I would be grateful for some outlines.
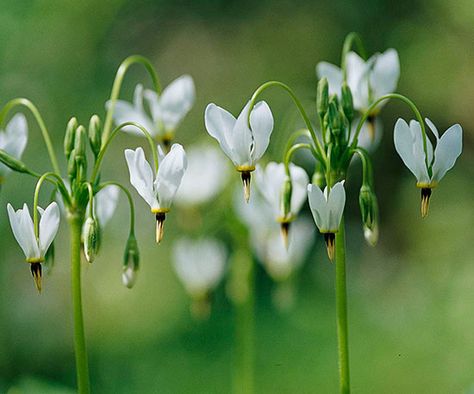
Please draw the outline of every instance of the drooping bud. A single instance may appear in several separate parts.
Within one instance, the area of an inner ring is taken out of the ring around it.
[[[122,281],[124,285],[128,288],[132,288],[136,282],[137,274],[139,267],[139,251],[137,243],[135,236],[131,235],[127,242],[125,251],[124,256],[122,277]]]
[[[432,189],[430,188],[421,188],[421,214],[422,218],[426,217],[428,215],[429,209],[430,198],[432,193]]]
[[[248,204],[250,197],[250,188],[251,176],[251,172],[249,171],[241,171],[241,178],[243,183],[244,195],[245,200]]]
[[[66,158],[70,159],[69,158],[74,147],[76,130],[78,126],[78,122],[76,118],[77,117],[72,117],[69,121],[67,125],[64,141],[64,151]]]
[[[324,233],[324,239],[326,244],[328,257],[329,258],[331,262],[333,262],[335,255],[335,234],[333,233]]]
[[[96,158],[100,151],[102,142],[101,139],[102,138],[101,131],[102,133],[100,119],[98,115],[93,115],[90,120],[88,132],[91,149]]]
[[[364,227],[364,237],[369,244],[369,245],[374,246],[376,245],[378,241],[379,235],[378,223],[376,221],[374,225],[371,229],[365,226]]]
[[[362,219],[364,232],[364,236],[367,241],[371,246],[375,246],[378,240],[378,204],[376,196],[372,189],[367,184],[363,184],[360,190],[359,197],[359,203]]]
[[[159,244],[163,238],[164,232],[164,222],[166,218],[166,213],[162,212],[158,212],[160,213],[156,213],[156,242]]]
[[[0,149],[0,162],[4,164],[8,167],[14,171],[16,171],[22,173],[28,173],[29,171],[25,164],[21,161],[15,158],[4,151],[4,150]]]
[[[344,82],[341,88],[341,99],[342,109],[343,111],[345,116],[349,122],[352,122],[354,116],[353,99],[351,91],[349,87],[346,82]]]
[[[98,251],[99,241],[99,227],[97,222],[95,218],[89,216],[86,220],[84,227],[84,253],[86,258],[89,263],[92,263],[97,255]]]
[[[328,110],[329,100],[329,89],[328,82],[326,78],[322,78],[318,83],[317,90],[317,111],[320,117],[324,116]]]
[[[41,293],[42,287],[42,268],[41,263],[37,262],[33,263],[31,263],[30,266],[31,272],[34,280],[35,286],[39,293]]]

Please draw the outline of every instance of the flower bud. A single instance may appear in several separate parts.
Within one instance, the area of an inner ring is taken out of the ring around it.
[[[128,239],[124,255],[124,260],[122,277],[122,281],[124,285],[128,288],[132,288],[135,284],[138,270],[139,266],[139,252],[137,242],[135,237],[132,234]]]
[[[96,158],[100,152],[102,140],[101,139],[102,135],[101,134],[101,124],[100,119],[98,115],[93,115],[90,120],[88,134],[91,148]]]
[[[74,179],[76,176],[77,167],[76,166],[76,159],[74,150],[73,150],[70,155],[68,160],[67,171],[68,175],[70,179]]]
[[[76,129],[74,145],[75,156],[78,157],[85,157],[86,153],[86,149],[87,137],[85,128],[81,125]]]
[[[378,206],[377,199],[374,193],[370,187],[366,184],[363,184],[360,190],[359,197],[359,202],[361,213],[364,231],[364,235],[367,241],[373,246],[375,245],[378,239]]]
[[[327,111],[328,111],[329,99],[329,89],[328,82],[326,78],[322,78],[318,83],[317,90],[317,111],[320,117],[324,116]]]
[[[98,252],[99,238],[99,227],[97,222],[94,217],[89,216],[86,220],[84,230],[84,253],[86,258],[89,263],[93,262]]]
[[[328,109],[328,121],[329,127],[333,136],[337,139],[341,133],[343,125],[342,120],[340,116],[338,103],[337,96],[333,96],[330,101]]]
[[[4,151],[4,150],[0,149],[0,162],[4,164],[8,167],[14,171],[15,171],[23,173],[28,173],[29,171],[25,164],[21,161],[15,158]]]
[[[346,82],[344,82],[341,89],[341,97],[342,109],[344,113],[345,116],[349,122],[352,122],[354,116],[353,99],[351,91],[349,87]]]
[[[78,122],[76,118],[77,117],[72,117],[69,121],[67,125],[64,141],[64,152],[66,157],[69,158],[74,147],[76,130],[78,126]]]

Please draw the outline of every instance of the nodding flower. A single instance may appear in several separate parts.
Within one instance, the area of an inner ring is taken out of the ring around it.
[[[344,185],[343,187],[344,181],[336,183],[329,191],[326,186],[323,192],[318,186],[311,184],[308,185],[308,197],[309,203],[314,220],[320,232],[324,235],[329,259],[333,261],[335,254],[335,235],[339,230],[340,225],[344,209],[346,199]]]
[[[459,124],[455,124],[445,131],[441,137],[436,127],[427,117],[425,120],[432,132],[436,140],[435,150],[427,136],[426,139],[426,151],[425,153],[422,131],[419,121],[411,120],[409,126],[404,119],[398,119],[395,125],[394,136],[394,143],[397,151],[404,163],[417,179],[417,187],[421,189],[421,214],[423,218],[428,214],[429,206],[429,200],[433,189],[445,175],[447,171],[453,167],[462,150],[462,129]]]
[[[133,121],[138,123],[147,129],[154,138],[161,140],[167,148],[172,141],[176,129],[179,124],[192,107],[195,100],[195,88],[193,80],[189,75],[183,75],[175,80],[163,90],[159,96],[155,91],[144,89],[142,85],[137,85],[135,89],[133,104],[123,100],[117,100],[113,117],[116,124]],[[143,135],[134,126],[124,127],[124,130],[131,133]],[[107,102],[106,106],[110,107],[110,102]],[[148,108],[145,108],[144,101],[145,101]]]
[[[159,244],[163,238],[164,230],[164,222],[166,215],[170,210],[175,195],[179,187],[187,166],[186,154],[183,148],[180,144],[173,144],[170,151],[165,155],[159,146],[160,164],[155,176],[152,168],[146,159],[142,148],[140,147],[135,150],[125,149],[125,155],[130,175],[130,181],[140,195],[149,205],[152,213],[156,216],[156,240]]]
[[[11,204],[7,204],[7,209],[11,226],[14,236],[24,253],[27,261],[30,265],[37,290],[41,293],[41,288],[42,268],[41,263],[45,262],[45,256],[58,231],[60,219],[59,207],[56,202],[52,202],[46,209],[38,208],[41,217],[39,223],[37,235],[35,232],[34,224],[29,212],[28,206],[24,204],[22,209],[15,211]]]
[[[244,195],[247,203],[250,197],[250,190],[251,172],[255,170],[256,163],[264,154],[268,146],[274,123],[272,113],[268,105],[263,101],[259,101],[251,111],[249,119],[249,102],[244,108],[236,119],[233,115],[224,109],[212,103],[207,106],[205,113],[205,122],[206,128],[209,134],[218,141],[223,151],[232,161],[237,171],[241,173],[244,189]]]

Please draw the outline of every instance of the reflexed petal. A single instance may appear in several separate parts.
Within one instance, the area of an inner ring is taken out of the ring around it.
[[[312,214],[316,224],[320,231],[325,231],[329,230],[329,211],[327,202],[322,190],[317,186],[309,183],[308,188],[308,199]]]
[[[174,130],[178,124],[190,110],[195,100],[195,88],[193,80],[189,75],[184,75],[178,78],[165,88],[160,98],[161,119],[165,127],[166,131]]]
[[[419,173],[418,182],[423,183],[430,183],[431,181],[428,173],[427,166],[425,159],[426,155],[424,150],[423,135],[420,123],[414,120],[410,120],[410,130],[414,141],[412,149],[413,149],[413,155],[416,160],[415,164],[417,165],[417,172]],[[428,157],[428,163],[430,163],[433,157],[433,148],[430,140],[426,136],[426,149]]]
[[[307,197],[307,188],[309,183],[309,179],[306,171],[302,168],[291,163],[289,167],[292,183],[291,211],[295,216],[299,212],[301,208]]]
[[[27,205],[25,203],[22,209],[15,211],[11,205],[12,204],[7,204],[7,209],[12,230],[14,236],[24,253],[26,258],[39,258],[40,255],[36,238],[34,232],[33,222],[29,213]]]
[[[326,62],[320,62],[316,67],[316,72],[318,79],[326,78],[328,82],[329,88],[329,94],[331,95],[335,94],[340,96],[341,92],[341,88],[343,80],[342,70],[338,67],[330,63]]]
[[[383,134],[383,124],[380,118],[377,116],[374,123],[371,125],[366,121],[363,125],[360,132],[358,137],[358,141],[357,145],[365,149],[369,152],[373,152],[377,149],[380,144]],[[351,141],[355,135],[355,134],[360,118],[356,118],[352,124]],[[373,127],[373,130],[370,128]]]
[[[343,187],[344,181],[336,183],[331,189],[328,198],[327,205],[329,212],[329,230],[338,231],[339,227],[342,217],[345,205],[346,196],[344,186]]]
[[[358,55],[354,52],[349,52],[346,57],[347,66],[347,82],[352,92],[354,108],[358,110],[362,110],[367,108],[369,104],[369,81],[370,61],[366,62]]]
[[[126,122],[136,122],[142,126],[153,136],[157,136],[157,131],[153,124],[153,123],[149,116],[143,111],[138,110],[131,104],[127,102],[119,99],[116,103],[113,118],[116,125],[119,125]],[[129,133],[139,136],[145,136],[137,127],[133,126],[125,126],[122,130]],[[106,107],[109,108],[110,106],[110,102],[107,102]]]
[[[208,132],[212,137],[218,141],[225,154],[237,165],[234,159],[230,143],[231,143],[231,136],[236,120],[233,115],[224,109],[212,103],[206,107],[205,114],[205,125]]]
[[[155,182],[155,189],[158,196],[159,204],[160,208],[169,208],[179,187],[187,166],[186,154],[183,148],[180,144],[173,144],[169,153],[165,157],[160,164]]]
[[[250,124],[255,144],[253,156],[255,161],[259,160],[265,152],[269,144],[271,134],[273,130],[274,122],[271,110],[270,109],[266,102],[262,101],[255,105],[250,115]]]
[[[43,212],[39,223],[39,243],[41,255],[44,256],[49,247],[54,239],[57,233],[59,227],[60,215],[59,208],[56,202],[52,202]]]
[[[255,154],[255,143],[254,136],[248,125],[248,118],[249,104],[248,102],[239,115],[235,123],[231,136],[230,144],[234,158],[238,165],[254,165],[254,161],[253,158]]]
[[[130,175],[130,182],[145,201],[149,204],[151,208],[158,208],[158,202],[155,195],[153,187],[153,172],[149,164],[145,158],[144,152],[142,148],[138,148],[134,151],[129,149],[125,149],[125,155]]]
[[[26,146],[28,137],[28,127],[26,119],[24,115],[20,113],[14,115],[7,125],[5,131],[5,135],[0,135],[0,149],[4,150],[15,158],[20,159],[23,152]]]
[[[459,124],[455,124],[448,129],[441,137],[438,141],[435,152],[435,160],[433,166],[433,180],[437,181],[441,180],[448,170],[452,168],[462,151],[462,129]]]
[[[440,137],[439,136],[439,132],[437,128],[430,119],[426,118],[425,117],[425,121],[426,123],[429,127],[435,136],[437,141]]]
[[[269,205],[272,210],[275,217],[278,218],[281,216],[280,207],[280,195],[282,186],[285,176],[285,172],[283,163],[269,162],[264,170],[260,165],[257,165],[255,172],[255,182],[258,189]]]
[[[415,141],[415,137],[412,133],[412,131],[406,122],[401,118],[396,121],[394,135],[394,142],[396,150],[406,166],[415,176],[418,180],[428,176],[424,162],[424,155],[420,157],[415,156],[415,152],[419,153],[418,150],[414,151]]]
[[[114,185],[110,185],[100,190],[95,196],[94,199],[94,208],[96,216],[100,226],[104,227],[114,214],[118,202],[119,194],[120,190],[118,186]]]
[[[374,66],[370,74],[370,82],[374,100],[386,94],[394,92],[397,86],[400,74],[400,65],[397,51],[393,49],[387,49],[384,53],[376,55]]]

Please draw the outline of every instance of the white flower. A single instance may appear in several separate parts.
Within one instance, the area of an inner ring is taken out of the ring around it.
[[[312,184],[308,185],[308,195],[309,203],[315,222],[321,233],[323,233],[327,247],[328,255],[331,262],[334,258],[335,246],[335,233],[338,232],[344,209],[346,196],[345,195],[345,190],[343,185],[344,181],[336,183],[328,192],[327,186],[324,190],[324,194],[318,186]]]
[[[354,52],[349,52],[346,57],[347,83],[352,92],[354,108],[362,112],[368,109],[370,105],[383,95],[394,92],[396,88],[400,74],[400,67],[398,53],[393,49],[389,49],[382,53],[374,54],[371,58],[365,61],[358,55]],[[328,81],[330,94],[335,94],[340,95],[341,87],[343,80],[343,74],[341,68],[326,62],[322,62],[317,65],[316,70],[318,78],[326,77]],[[371,114],[376,115],[383,103]]]
[[[159,137],[169,141],[172,137],[178,125],[194,104],[195,98],[195,88],[193,80],[189,75],[183,75],[175,80],[163,90],[160,96],[154,91],[148,89],[144,90],[142,85],[137,85],[135,89],[133,104],[122,100],[117,100],[113,117],[116,124],[132,121],[140,124],[154,137]],[[124,128],[125,131],[141,135],[144,135],[135,127],[131,126]],[[144,98],[148,107],[149,113],[144,105]],[[111,102],[107,102],[108,108]]]
[[[10,120],[5,129],[5,131],[0,131],[0,149],[17,159],[20,159],[23,152],[26,146],[28,137],[28,127],[26,119],[24,115],[20,113],[18,113]],[[0,163],[0,184],[3,178],[12,170],[2,163]]]
[[[151,166],[146,160],[143,149],[140,147],[135,150],[125,149],[125,155],[130,175],[130,181],[140,195],[149,205],[153,213],[168,212],[182,179],[187,166],[186,155],[183,147],[179,144],[173,144],[169,153],[165,155],[161,155],[158,172],[155,177]]]
[[[188,165],[175,199],[176,203],[186,206],[192,206],[202,204],[208,202],[222,190],[226,184],[229,171],[228,163],[221,152],[216,148],[207,145],[199,144],[187,149],[186,154]]]
[[[286,176],[285,168],[283,163],[269,162],[264,170],[258,165],[255,176],[257,187],[272,209],[276,220],[281,221],[286,219],[282,211],[281,196],[282,187]],[[292,187],[292,191],[290,205],[290,217],[293,218],[297,215],[306,199],[307,193],[307,186],[309,182],[309,178],[304,169],[295,165],[291,162],[289,166]]]
[[[370,120],[365,122],[362,126],[358,137],[357,146],[365,149],[370,152],[373,152],[379,145],[382,139],[383,131],[383,126],[382,122],[379,117],[375,117]],[[351,135],[352,141],[357,128],[360,120],[361,119],[357,118],[352,122]]]
[[[189,295],[195,298],[200,298],[204,297],[217,286],[224,276],[226,263],[227,254],[224,245],[220,242],[211,238],[196,240],[182,238],[175,242],[173,249],[173,265],[178,276]]]
[[[15,211],[11,204],[7,204],[7,209],[11,226],[14,236],[24,253],[27,262],[31,264],[31,271],[33,275],[37,289],[41,292],[41,263],[44,262],[46,253],[54,239],[58,231],[60,215],[58,206],[56,202],[53,202],[44,210],[38,206],[38,210],[41,216],[38,230],[38,239],[36,236],[33,222],[26,204],[23,205],[23,209]]]
[[[152,213],[156,214],[157,225],[156,226],[156,239],[157,243],[161,242],[163,235],[163,226],[166,213],[169,212],[171,205],[182,179],[187,166],[186,155],[183,147],[179,144],[173,144],[169,153],[164,155],[160,147],[158,147],[160,158],[160,164],[155,178],[152,168],[145,158],[143,149],[139,147],[135,151],[130,149],[125,150],[125,155],[130,174],[130,181],[140,195],[149,205]]]
[[[431,195],[431,189],[437,186],[438,182],[443,178],[447,171],[453,167],[462,150],[462,129],[460,125],[456,124],[452,126],[440,137],[437,128],[427,117],[425,121],[434,134],[436,141],[436,146],[434,150],[430,140],[426,137],[427,158],[424,149],[422,131],[419,122],[412,120],[409,125],[402,119],[398,119],[394,132],[394,142],[396,150],[409,170],[414,174],[417,180],[417,187],[421,188],[421,194],[422,200],[421,209],[421,213],[424,218],[428,214],[429,204],[429,199]]]
[[[314,231],[314,226],[306,219],[302,218],[293,222],[292,229],[289,235],[290,241],[288,249],[282,240],[277,228],[270,232],[266,238],[260,241],[259,245],[254,245],[258,252],[259,257],[268,273],[273,279],[279,281],[287,279],[290,275],[302,265],[307,254],[313,243]]]
[[[114,213],[118,203],[119,194],[120,190],[118,186],[114,185],[108,185],[100,190],[94,197],[94,206],[95,216],[101,228],[105,226],[112,217]]]
[[[250,114],[250,128],[248,122],[249,102],[244,108],[237,119],[226,110],[212,103],[207,106],[205,113],[205,122],[206,128],[209,134],[218,141],[223,151],[232,161],[238,171],[241,172],[244,188],[245,197],[248,202],[250,195],[250,174],[255,168],[255,164],[264,154],[268,146],[274,123],[272,113],[268,105],[263,100],[255,105]]]

